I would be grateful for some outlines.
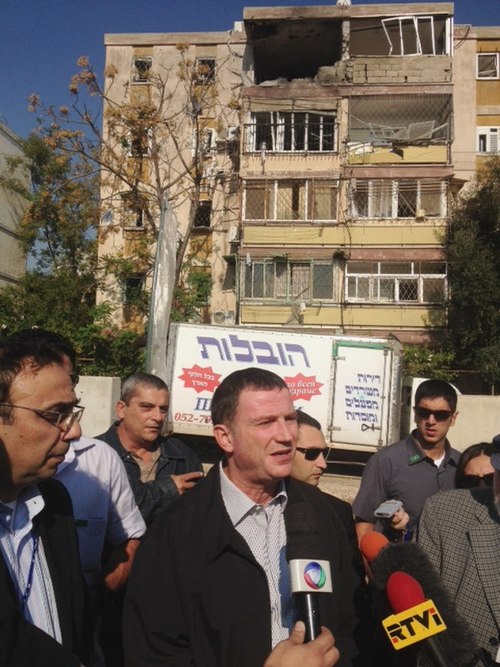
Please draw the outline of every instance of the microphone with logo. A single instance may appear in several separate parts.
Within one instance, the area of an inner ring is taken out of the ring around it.
[[[468,623],[458,612],[455,605],[442,581],[441,577],[437,574],[423,549],[416,542],[392,544],[382,535],[374,532],[364,535],[360,543],[360,550],[369,564],[372,581],[372,608],[375,618],[383,619],[394,607],[388,596],[388,581],[394,573],[408,575],[422,592],[423,599],[432,600],[439,610],[439,615],[444,621],[447,630],[439,635],[439,642],[446,657],[446,664],[455,667],[465,667],[470,665],[483,664],[474,635]],[[392,582],[391,596],[396,587]],[[417,643],[412,649],[421,650]],[[443,663],[435,662],[431,663],[439,666]]]
[[[418,642],[424,642],[433,664],[437,667],[450,667],[450,663],[445,656],[439,640],[435,635],[446,630],[446,626],[433,601],[425,598],[423,590],[419,583],[410,574],[398,571],[391,574],[387,580],[386,593],[391,607],[394,613],[390,616],[383,620],[382,624],[393,646],[397,650],[407,647]]]
[[[297,603],[299,612],[299,620],[304,621],[306,628],[305,642],[316,638],[321,632],[319,601],[319,595],[326,593],[332,593],[332,583],[330,565],[327,555],[319,537],[319,531],[314,510],[310,505],[304,502],[297,502],[290,505],[287,512],[286,524],[287,536],[286,558],[289,563],[291,578],[291,589]]]

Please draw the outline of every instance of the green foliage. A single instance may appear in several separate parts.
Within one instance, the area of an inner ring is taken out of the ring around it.
[[[475,188],[461,203],[453,215],[450,222],[447,246],[448,258],[448,274],[451,291],[449,309],[450,339],[459,365],[465,369],[478,369],[486,381],[493,383],[500,381],[500,227],[500,158],[494,158],[488,164],[484,171],[479,173]]]
[[[208,305],[212,284],[212,278],[207,272],[193,267],[188,272],[185,281],[185,285],[175,287],[171,313],[171,322],[187,322],[195,320],[199,318],[201,312],[201,308]]]
[[[403,375],[413,377],[430,377],[451,382],[456,378],[451,369],[455,355],[450,351],[429,349],[423,346],[405,346],[403,352]]]

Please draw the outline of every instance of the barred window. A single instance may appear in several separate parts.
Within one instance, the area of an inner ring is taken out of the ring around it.
[[[262,181],[246,181],[244,192],[244,206],[243,219],[249,221],[253,220],[268,221],[335,221],[337,217],[337,203],[338,181],[296,179],[296,180]]]
[[[331,152],[336,150],[336,118],[333,113],[289,112],[275,112],[257,112],[251,114],[251,122],[245,126],[246,139],[245,144],[247,152],[255,152],[265,150],[273,152]]]
[[[447,203],[446,199],[447,187],[446,182],[434,179],[367,180],[358,179],[353,181],[352,212],[353,217],[366,218],[413,218],[422,214],[428,217],[442,217],[446,216]]]
[[[278,258],[269,258],[242,264],[242,274],[243,298],[250,299],[284,301],[288,302],[296,300],[307,302],[314,300],[333,300],[334,279],[333,278],[333,263],[318,260],[294,261]]]
[[[443,303],[447,297],[447,288],[446,265],[442,262],[360,262],[352,261],[347,263],[346,276],[346,290],[347,300],[353,302],[382,302],[405,303]]]

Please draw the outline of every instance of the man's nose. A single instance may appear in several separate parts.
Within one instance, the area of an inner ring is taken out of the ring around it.
[[[325,470],[327,467],[327,463],[325,454],[322,452],[319,456],[317,460],[317,467],[318,467],[323,470]]]

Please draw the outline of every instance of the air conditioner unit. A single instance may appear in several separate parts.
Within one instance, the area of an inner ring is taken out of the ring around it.
[[[235,312],[231,310],[228,311],[215,311],[212,315],[212,324],[223,325],[235,325]]]

